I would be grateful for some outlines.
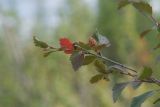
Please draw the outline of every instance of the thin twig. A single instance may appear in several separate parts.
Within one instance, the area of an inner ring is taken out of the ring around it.
[[[138,76],[137,73],[137,71],[122,64],[113,60],[98,54],[93,53],[79,46],[80,45],[74,45],[79,48],[80,48],[80,49],[88,54],[95,56],[98,58],[102,59],[102,60],[111,62],[112,63],[120,66],[131,71],[135,72],[136,74],[132,74],[128,72],[119,72],[125,75],[127,75],[131,77],[136,78]],[[160,80],[157,79],[153,77],[150,77],[150,78],[143,80],[138,80],[140,79],[134,81],[140,82],[144,82],[156,84],[156,85],[160,86]]]
[[[81,49],[89,54],[90,54],[97,57],[98,58],[102,59],[106,61],[108,61],[112,63],[120,66],[129,70],[137,73],[137,71],[122,64],[113,60],[108,58],[101,55],[96,54],[89,51],[83,48],[78,45],[74,45],[78,47],[78,48],[82,48]]]
[[[157,26],[157,22],[155,18],[151,15],[152,16],[149,16],[141,11],[142,10],[137,9],[139,12],[140,13],[145,17],[149,19],[155,26]]]
[[[156,19],[151,15],[152,16],[150,16],[155,25],[158,26],[158,23]]]

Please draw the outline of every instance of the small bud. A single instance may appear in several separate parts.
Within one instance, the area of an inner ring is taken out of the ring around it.
[[[97,42],[93,37],[89,37],[88,43],[90,47],[93,47],[97,45]]]

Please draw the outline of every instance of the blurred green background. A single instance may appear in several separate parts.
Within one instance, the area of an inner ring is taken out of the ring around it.
[[[140,32],[148,28],[151,28],[153,24],[146,18],[137,12],[132,6],[128,6],[119,11],[117,9],[117,0],[0,0],[0,107],[129,107],[131,100],[131,98],[143,92],[154,88],[157,89],[158,87],[151,85],[143,84],[138,90],[134,91],[130,86],[125,89],[120,99],[114,104],[112,100],[112,87],[115,82],[121,82],[126,80],[121,78],[121,75],[111,77],[112,81],[111,82],[101,81],[96,84],[90,84],[89,81],[90,77],[97,73],[91,65],[82,67],[78,72],[74,72],[69,60],[69,56],[62,53],[55,53],[46,58],[43,58],[42,51],[33,45],[32,37],[36,36],[41,39],[56,47],[59,47],[58,40],[62,37],[67,37],[74,41],[82,41],[86,42],[88,37],[97,29],[98,29],[100,33],[106,36],[110,41],[112,45],[104,51],[103,55],[125,64],[138,70],[142,69],[142,65],[149,65],[153,67],[154,71],[154,75],[158,78],[160,77],[160,68],[159,63],[155,60],[160,51],[152,51],[152,48],[158,43],[158,39],[156,39],[157,32],[151,32],[143,41],[139,37]],[[153,7],[154,15],[158,20],[160,17],[160,0],[154,0],[150,1],[148,0]],[[152,102],[153,102],[158,95],[146,101],[143,106],[146,107],[160,107],[160,103],[153,106]],[[129,77],[124,79],[130,79]]]

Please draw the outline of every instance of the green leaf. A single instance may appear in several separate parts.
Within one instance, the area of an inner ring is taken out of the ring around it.
[[[84,59],[84,54],[83,54],[80,52],[74,52],[70,57],[71,63],[74,70],[75,71],[76,71],[83,65]]]
[[[160,27],[159,28],[158,26],[157,31],[160,32]]]
[[[118,5],[118,9],[120,9],[131,3],[132,2],[130,2],[127,0],[122,0],[120,1],[119,1]]]
[[[97,71],[102,73],[106,73],[106,65],[102,62],[104,61],[98,60],[97,59],[94,63],[95,66]]]
[[[87,65],[93,62],[96,58],[96,57],[92,55],[88,55],[86,56],[85,56],[83,61],[83,65]]]
[[[148,91],[150,92],[146,92],[138,96],[134,97],[131,103],[131,107],[141,107],[141,104],[148,98],[154,94],[153,91]]]
[[[160,23],[158,23],[157,26],[157,31],[160,32]]]
[[[160,100],[160,98],[156,99],[153,103],[154,104],[158,103]]]
[[[91,48],[89,45],[82,42],[79,42],[75,44],[79,45],[82,49],[83,48],[88,50],[92,49]]]
[[[39,41],[34,35],[33,38],[35,46],[42,48],[47,48],[48,46],[48,44],[42,41]]]
[[[144,68],[140,76],[139,77],[140,80],[142,80],[150,78],[153,72],[151,68],[146,66],[144,66]]]
[[[160,43],[158,44],[154,47],[154,50],[158,49],[159,47],[160,49]]]
[[[132,83],[131,81],[131,84],[134,90],[135,89],[136,89],[140,87],[142,83],[141,82],[137,82],[133,81]]]
[[[146,36],[150,31],[151,33],[152,29],[148,29],[144,31],[140,34],[141,39],[142,37],[143,39],[145,35]]]
[[[104,74],[98,74],[94,76],[90,79],[90,83],[92,83],[92,84],[97,82],[101,80],[101,78],[102,80],[104,76],[102,75]]]
[[[115,84],[115,85],[112,90],[113,94],[113,101],[116,102],[119,97],[120,96],[122,92],[128,84],[128,82],[124,82],[126,83],[121,83]]]
[[[141,12],[146,13],[144,14],[152,15],[152,7],[147,3],[142,1],[140,2],[133,2],[133,6]]]

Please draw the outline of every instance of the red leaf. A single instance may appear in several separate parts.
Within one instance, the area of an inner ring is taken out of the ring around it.
[[[68,54],[72,54],[73,50],[74,50],[73,43],[67,38],[60,38],[59,43],[60,41],[61,48],[63,48],[65,53]]]

